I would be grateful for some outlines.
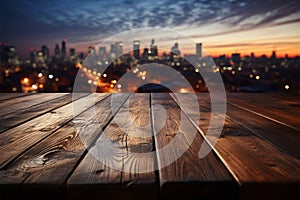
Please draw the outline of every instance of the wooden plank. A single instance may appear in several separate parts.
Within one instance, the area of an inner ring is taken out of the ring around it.
[[[8,106],[17,104],[28,101],[30,102],[30,101],[40,97],[44,95],[40,93],[34,93],[30,95],[19,96],[21,97],[14,98],[7,100],[0,101],[0,108],[2,109]]]
[[[165,110],[167,116],[164,127],[160,130],[155,129],[155,139],[158,158],[159,173],[159,177],[161,189],[161,195],[163,199],[198,199],[202,198],[215,199],[225,198],[226,199],[234,199],[236,196],[236,189],[237,185],[233,180],[230,174],[213,152],[211,152],[203,158],[199,158],[198,154],[201,146],[205,142],[186,116],[181,111],[181,110],[168,94],[152,94],[152,110],[154,127],[161,126],[164,121],[161,111],[162,110],[161,105]],[[182,156],[176,159],[180,151],[184,152]],[[170,159],[175,161],[164,167]],[[163,148],[166,148],[164,150],[160,151],[158,150]],[[194,140],[192,134],[195,133]]]
[[[150,94],[145,93],[143,94],[134,94],[129,100],[129,105],[130,117],[132,121],[131,123],[127,121],[123,122],[124,126],[122,127],[125,141],[124,145],[126,154],[123,158],[123,168],[121,184],[125,187],[128,192],[129,199],[156,199],[158,196],[158,184],[156,181],[156,176],[154,172],[157,165],[156,160],[156,155],[153,151],[153,138],[150,114]],[[120,119],[124,119],[127,111],[124,107],[118,113]]]
[[[89,109],[81,114],[44,140],[39,143],[20,156],[4,170],[0,170],[0,182],[2,187],[5,187],[2,192],[6,195],[10,196],[9,191],[15,189],[14,185],[22,183],[22,187],[17,189],[24,194],[24,190],[30,188],[27,192],[31,198],[40,198],[40,196],[36,196],[35,193],[42,190],[46,198],[51,199],[55,197],[59,199],[63,198],[66,193],[65,182],[85,154],[87,146],[100,134],[101,130],[109,121],[114,113],[113,114],[110,108],[111,104],[110,96],[95,104],[95,107]],[[114,106],[118,109],[124,102],[128,95],[122,95]],[[38,187],[39,186],[44,186],[44,188]],[[87,136],[89,137],[83,137],[83,135]]]
[[[67,104],[71,102],[72,98],[72,94],[55,93],[51,93],[53,94],[47,93],[49,94],[42,94],[42,96],[38,96],[33,99],[29,101],[22,102],[5,107],[0,109],[0,133],[5,131],[13,127],[21,124],[32,119],[48,112],[52,110]],[[80,97],[82,97],[86,94],[84,94]]]
[[[90,107],[96,102],[100,101],[109,94],[100,94],[98,95],[89,95],[57,109],[33,119],[21,125],[0,134],[0,152],[2,152],[0,156],[0,169],[11,162],[17,156],[38,142],[42,140],[60,128],[65,124],[69,122],[75,116],[76,116]]]
[[[295,199],[299,197],[300,169],[300,161],[281,151],[261,137],[260,137],[252,132],[244,126],[237,123],[230,118],[227,117],[221,136],[215,146],[216,151],[235,178],[241,185],[239,196],[240,199],[265,199]],[[196,123],[199,129],[208,129],[211,113],[209,112],[201,112],[201,118],[206,120],[200,120]],[[210,109],[210,102],[204,102],[205,97],[201,93],[198,97],[202,108]],[[210,130],[212,131],[211,134],[215,134],[213,125]],[[244,116],[242,112],[238,112],[239,116]]]
[[[99,138],[88,154],[76,169],[68,181],[68,194],[71,199],[77,199],[90,198],[101,195],[101,199],[152,199],[156,197],[156,190],[157,186],[155,180],[155,175],[153,171],[154,165],[153,155],[151,158],[152,142],[151,126],[147,126],[146,129],[141,129],[140,126],[150,125],[149,109],[149,94],[134,94],[125,104],[116,115],[112,121],[107,127],[104,132]],[[141,132],[145,133],[145,138],[139,136]],[[138,173],[144,170],[143,173]]]
[[[34,94],[32,93],[0,93],[0,101],[5,101],[7,100],[16,98],[24,96]]]
[[[251,112],[248,112],[241,108],[228,104],[227,107],[227,116],[236,123],[240,125],[246,129],[276,146],[277,148],[286,153],[300,160],[300,141],[298,138],[300,133],[294,129],[288,127],[281,124],[255,114]],[[208,94],[200,94],[203,105],[202,108],[205,109],[210,110],[210,98]],[[264,107],[264,103],[259,106]],[[263,96],[265,94],[260,94]],[[256,105],[257,107],[260,105]],[[238,98],[238,96],[235,97]]]
[[[49,93],[45,94],[42,94],[30,95],[20,98],[18,98],[19,102],[14,101],[15,103],[11,105],[2,105],[8,103],[11,101],[0,102],[0,117],[2,117],[8,114],[13,113],[17,113],[18,109],[19,110],[25,109],[38,104],[58,98],[62,96],[66,95],[66,93]]]
[[[297,131],[288,127],[269,120],[263,117],[255,115],[255,114],[250,112],[246,112],[239,108],[228,104],[228,110],[227,115],[230,116],[231,120],[245,128],[247,130],[254,133],[265,140],[269,142],[275,146],[281,151],[286,153],[300,160],[300,142],[299,138],[300,136],[300,132]],[[243,112],[243,115],[239,114]]]
[[[262,94],[247,94],[241,93],[243,94],[228,94],[228,102],[232,104],[240,107],[247,111],[248,110],[252,111],[267,117],[268,118],[273,119],[288,125],[288,126],[295,127],[295,130],[300,131],[300,101],[300,96],[298,95]]]

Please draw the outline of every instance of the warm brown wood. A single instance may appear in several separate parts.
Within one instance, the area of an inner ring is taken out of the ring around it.
[[[44,194],[48,198],[62,198],[64,194],[65,188],[64,184],[71,173],[84,154],[88,145],[101,133],[101,129],[108,123],[114,113],[109,109],[111,105],[110,96],[97,103],[94,108],[93,107],[84,112],[67,124],[51,135],[46,139],[42,141],[20,156],[4,170],[0,170],[0,174],[2,186],[8,187],[10,185],[23,183],[23,188],[29,188],[33,185],[41,184],[46,187]],[[116,111],[124,102],[128,95],[124,95],[114,106],[117,106]],[[36,191],[28,192],[28,193],[34,196]],[[53,187],[46,190],[48,185],[53,185]],[[83,135],[89,136],[83,139]],[[7,193],[7,189],[3,191]]]
[[[227,167],[233,174],[237,181],[241,183],[240,196],[241,199],[250,199],[255,197],[257,199],[269,198],[276,199],[281,199],[285,196],[288,198],[294,198],[299,195],[300,171],[300,161],[281,151],[263,138],[251,131],[246,126],[237,123],[229,117],[227,117],[221,136],[215,146],[216,151],[221,157]],[[207,130],[211,114],[210,112],[202,112],[201,115],[202,120],[198,122],[200,129]],[[198,95],[201,106],[208,110],[210,109],[209,101],[205,102],[202,100],[209,99],[202,95]],[[255,192],[263,192],[261,196]],[[243,116],[242,111],[238,115]],[[296,141],[299,136],[295,136]],[[281,188],[280,190],[276,190],[276,188]],[[211,129],[213,134],[213,129]]]
[[[159,170],[159,174],[162,198],[167,199],[184,199],[196,199],[205,198],[214,199],[227,198],[231,199],[235,198],[236,192],[236,185],[229,173],[221,162],[212,151],[205,157],[201,159],[198,155],[201,145],[205,142],[197,131],[177,105],[168,94],[152,94],[153,120],[155,124],[164,123],[159,112],[162,110],[157,105],[163,106],[168,117],[164,126],[155,136],[156,145],[156,149],[161,149],[167,145],[172,145],[169,151],[158,151],[158,164],[160,167],[165,164],[163,163],[172,157],[174,153],[184,149],[186,145],[188,146],[187,151],[179,158],[174,162],[167,166]],[[191,136],[192,133],[196,133],[194,140]],[[184,123],[184,126],[180,128],[180,123]],[[169,143],[173,141],[173,145]],[[178,140],[175,139],[177,136]]]
[[[0,108],[2,108],[2,109],[9,106],[14,105],[15,105],[17,108],[18,104],[23,103],[25,102],[30,103],[31,101],[44,96],[42,93],[34,93],[30,95],[26,95],[11,99],[2,101],[0,101]],[[49,94],[45,96],[50,96]],[[59,95],[58,93],[57,95]]]
[[[90,107],[95,103],[93,101],[94,95],[89,95],[57,109],[33,119],[21,125],[4,132],[0,136],[0,152],[2,152],[0,156],[0,169],[2,168],[15,158],[18,155],[36,143],[40,141],[51,134],[72,119],[74,115],[76,116]],[[100,101],[109,94],[100,94],[95,97],[95,102]],[[76,106],[76,109],[73,109],[73,106]]]
[[[144,138],[138,137],[140,133],[139,126],[144,126],[150,123],[149,110],[149,94],[134,94],[128,101],[130,110],[126,109],[128,104],[125,104],[116,115],[113,120],[108,126],[91,149],[92,152],[98,152],[101,159],[100,161],[90,153],[86,156],[69,179],[68,184],[68,193],[71,199],[85,199],[91,197],[101,196],[102,199],[152,199],[156,197],[156,181],[154,172],[149,170],[154,168],[153,157],[146,154],[152,150],[152,142],[151,125],[146,131],[149,137]],[[124,121],[127,126],[131,118],[136,126],[128,126],[124,127],[119,124]],[[149,172],[141,173],[137,173],[142,169],[148,169]],[[130,116],[125,116],[129,110]],[[117,122],[118,119],[122,120],[121,122]]]
[[[255,114],[251,112],[248,112],[243,109],[233,105],[227,103],[227,116],[236,123],[241,125],[244,129],[262,138],[276,146],[280,150],[300,160],[300,140],[297,138],[300,137],[300,132],[294,129],[289,127],[273,121],[261,116]],[[198,95],[202,101],[201,108],[210,111],[210,99],[209,95],[205,94]],[[244,102],[244,99],[239,101]],[[277,112],[281,115],[280,111]],[[244,95],[239,94],[244,97]]]
[[[85,96],[90,94],[54,94],[0,94],[0,133],[0,199],[11,199],[21,196],[26,199],[90,199],[94,198],[109,199],[200,199],[300,199],[300,144],[298,127],[299,115],[299,96],[283,94],[228,94],[228,101],[225,125],[219,140],[208,155],[202,159],[198,157],[201,144],[211,145],[216,139],[216,130],[213,124],[210,135],[207,133],[211,116],[210,94],[198,94],[195,104],[187,94],[180,94],[185,103],[184,112],[182,114],[175,94],[132,94],[131,98],[124,104],[130,94],[113,94],[117,104],[112,104],[110,94],[98,94]],[[173,154],[183,149],[188,146],[187,151],[174,162],[158,171],[153,172],[154,166],[161,166],[172,158]],[[97,160],[91,153],[97,150],[105,161],[113,163],[115,170]],[[157,154],[153,152],[171,144],[171,150],[161,151]],[[200,106],[200,120],[196,108],[197,101]],[[192,139],[191,134],[196,130],[196,137]],[[185,125],[178,131],[183,119]],[[219,113],[215,113],[216,118],[223,117]],[[145,169],[146,173],[137,173]],[[164,117],[164,109],[168,117]],[[111,104],[115,108],[111,111]],[[173,140],[176,136],[180,140]],[[89,145],[90,152],[86,151]],[[94,99],[97,103],[94,107]]]
[[[267,94],[249,94],[245,93],[241,94],[231,94],[231,93],[227,95],[228,97],[228,102],[233,104],[253,111],[284,123],[289,125],[295,127],[298,132],[300,132],[300,97],[299,95]]]
[[[6,101],[12,99],[17,98],[28,95],[30,95],[33,93],[0,93],[0,101],[3,102],[1,101]]]
[[[54,109],[58,108],[71,102],[72,100],[72,94],[62,94],[56,93],[54,94],[45,94],[29,101],[22,102],[5,107],[0,107],[0,133],[13,127],[21,124],[32,119],[48,112]],[[87,95],[85,93],[79,96],[82,97]]]

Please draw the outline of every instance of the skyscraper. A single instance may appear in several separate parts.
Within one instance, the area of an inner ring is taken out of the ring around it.
[[[120,56],[123,54],[123,42],[119,41],[121,42],[116,42],[116,45],[117,51],[116,53],[118,58]]]
[[[75,56],[75,48],[70,48],[70,55],[71,57]]]
[[[99,49],[99,55],[101,59],[102,57],[102,59],[107,57],[107,53],[106,48],[105,46],[100,46]]]
[[[62,59],[65,59],[66,57],[66,40],[63,40],[62,43],[61,55]]]
[[[42,53],[45,61],[48,61],[49,59],[49,55],[50,57],[49,52],[49,48],[45,45],[44,44],[41,48]]]
[[[17,60],[16,47],[14,46],[10,46],[4,45],[3,50],[3,63],[14,64],[15,64],[18,59]]]
[[[173,45],[175,46],[172,46],[170,55],[171,57],[171,61],[175,61],[176,62],[180,61],[180,55],[181,53],[179,49],[179,44],[177,42]]]
[[[151,51],[150,55],[154,57],[157,57],[158,55],[158,49],[156,43],[155,45],[155,40],[153,39],[151,40],[150,49],[150,53]]]
[[[202,43],[196,43],[196,54],[198,57],[199,58],[203,57],[202,56]]]
[[[135,40],[134,42],[133,40],[133,54],[136,60],[137,58],[139,61],[140,57],[140,41],[139,40]]]
[[[61,58],[60,57],[60,49],[58,44],[56,44],[55,47],[54,52],[56,60],[57,59]]]

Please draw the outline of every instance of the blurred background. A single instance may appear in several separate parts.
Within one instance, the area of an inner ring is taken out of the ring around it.
[[[139,70],[139,66],[148,63],[153,63],[165,65],[179,72],[188,80],[194,91],[199,92],[208,92],[205,81],[199,73],[203,70],[213,73],[220,73],[227,92],[279,92],[299,94],[300,90],[300,5],[298,0],[283,1],[279,0],[244,0],[238,1],[232,0],[216,1],[212,0],[186,1],[163,0],[155,3],[147,0],[141,1],[91,0],[82,2],[78,0],[56,0],[48,1],[26,0],[2,0],[0,8],[0,92],[72,92],[76,76],[80,76],[89,86],[97,88],[97,92],[124,92],[128,89],[117,82],[124,74],[130,72],[142,80],[147,79],[147,71]],[[102,43],[105,39],[115,34],[128,30],[147,27],[166,28],[177,31],[194,41],[193,45],[186,44],[182,38],[153,31],[143,35],[134,35],[107,43]],[[136,89],[136,92],[168,92],[168,88],[161,86],[159,80],[151,85]],[[95,65],[84,65],[87,55],[95,61]],[[183,93],[191,91],[179,86],[179,91]],[[207,66],[211,58],[214,64]],[[102,67],[107,69],[103,72],[98,69]],[[190,64],[191,59],[197,66]]]

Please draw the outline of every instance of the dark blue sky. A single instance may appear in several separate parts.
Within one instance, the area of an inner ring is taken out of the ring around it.
[[[123,1],[112,0],[108,1],[92,0],[87,1],[77,0],[1,0],[0,13],[0,41],[15,45],[20,53],[25,52],[31,47],[38,48],[43,44],[47,44],[52,49],[55,43],[59,43],[62,39],[67,38],[69,46],[88,45],[94,41],[128,29],[146,27],[166,27],[182,31],[189,36],[196,38],[201,37],[203,38],[208,37],[221,36],[227,34],[268,27],[283,26],[288,24],[299,25],[300,19],[300,4],[299,0],[291,0],[287,1],[279,0],[243,0],[239,1],[231,0],[227,1],[205,0],[185,0],[181,1],[171,0],[164,0],[154,3],[148,0],[138,1],[123,0]],[[206,31],[197,28],[208,27]]]

